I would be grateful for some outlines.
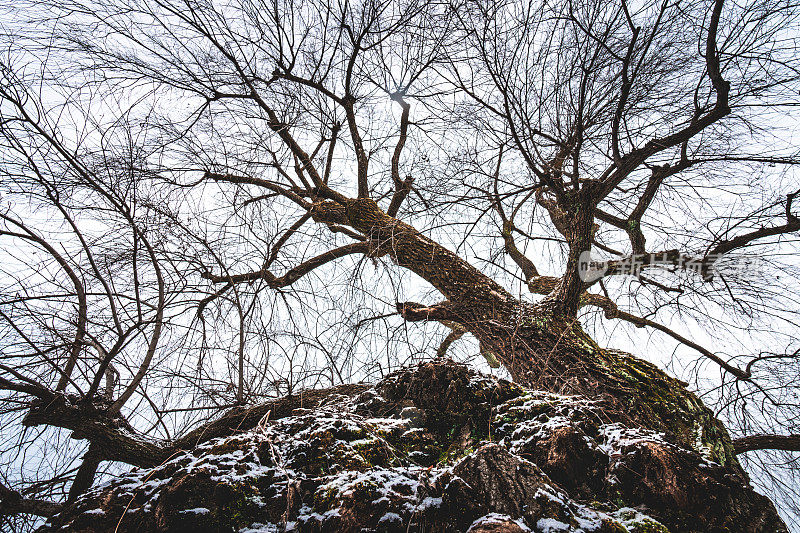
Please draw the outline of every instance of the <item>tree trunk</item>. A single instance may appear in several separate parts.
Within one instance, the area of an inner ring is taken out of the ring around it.
[[[576,202],[573,217],[578,222],[565,232],[570,244],[570,258],[566,274],[550,295],[537,305],[519,301],[493,280],[453,253],[407,224],[387,215],[371,199],[357,199],[344,206],[331,202],[319,203],[313,216],[319,221],[348,225],[366,235],[376,256],[388,256],[398,265],[412,271],[433,285],[447,300],[434,305],[411,303],[398,304],[398,311],[407,321],[443,320],[457,323],[475,336],[484,350],[488,348],[505,367],[517,383],[534,389],[567,394],[579,394],[602,400],[611,417],[642,427],[662,432],[678,445],[700,452],[721,464],[732,467],[742,478],[746,477],[736,459],[730,437],[724,427],[694,394],[685,389],[685,384],[669,376],[653,365],[629,354],[602,348],[583,330],[575,317],[582,284],[577,271],[578,256],[590,247],[593,219],[588,201]]]

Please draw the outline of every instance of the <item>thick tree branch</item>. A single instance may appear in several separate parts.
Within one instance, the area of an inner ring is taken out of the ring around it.
[[[73,430],[72,438],[89,440],[91,444],[84,462],[88,461],[86,477],[96,461],[111,460],[142,467],[150,467],[160,464],[176,451],[191,449],[200,443],[218,437],[253,428],[268,411],[272,420],[288,415],[297,407],[315,407],[331,394],[367,388],[365,384],[348,384],[328,389],[319,389],[303,391],[299,394],[284,397],[252,407],[236,407],[228,411],[220,418],[202,425],[184,436],[169,442],[147,437],[139,433],[121,416],[108,416],[105,400],[98,399],[98,403],[89,403],[74,396],[51,392],[32,384],[28,386],[2,387],[37,396],[22,423],[27,426],[47,425]],[[84,480],[76,490],[86,484]],[[0,379],[0,386],[7,380]]]
[[[269,254],[265,262],[265,268],[269,268],[276,259],[282,247],[311,217],[311,213],[307,212],[302,216],[285,232],[284,232],[270,248]]]
[[[369,198],[368,173],[369,160],[357,125],[354,106],[355,102],[355,98],[350,94],[345,97],[343,106],[345,110],[347,122],[354,148],[356,153],[357,167],[357,180],[358,198]]]
[[[662,184],[667,178],[685,170],[700,161],[683,158],[675,165],[668,165],[659,166],[651,168],[651,174],[645,186],[645,190],[639,198],[636,205],[628,217],[624,219],[610,214],[598,208],[595,209],[595,217],[603,221],[627,232],[630,240],[633,254],[646,254],[646,240],[641,228],[641,221],[646,211],[650,206]]]
[[[611,133],[612,137],[611,142],[614,162],[620,164],[621,160],[619,145],[619,137],[620,125],[633,81],[629,74],[630,67],[635,49],[635,45],[641,28],[635,27],[631,24],[633,31],[626,55],[622,63],[622,69],[621,73],[622,81],[621,89],[616,111],[612,123]]]
[[[734,453],[739,454],[751,451],[770,449],[788,451],[800,451],[800,434],[783,435],[769,434],[757,434],[736,439],[733,439]]]
[[[67,500],[69,503],[74,501],[91,487],[98,468],[103,458],[103,450],[96,442],[92,442],[84,456],[81,464],[70,487]]]
[[[765,227],[746,234],[735,237],[717,244],[714,248],[712,248],[708,255],[718,257],[735,249],[745,247],[753,241],[762,238],[800,231],[800,220],[795,219],[783,225],[772,227]]]
[[[377,248],[370,253],[388,256],[399,266],[410,270],[429,282],[447,299],[454,302],[480,302],[478,306],[473,306],[474,312],[500,316],[510,312],[517,301],[503,287],[448,249],[424,235],[411,226],[385,214],[372,199],[348,200],[344,206],[333,202],[322,202],[316,205],[313,214],[315,221],[349,226],[366,236]]]
[[[109,415],[109,407],[104,400],[100,403],[91,403],[60,393],[49,393],[49,400],[40,399],[32,401],[30,410],[23,420],[25,426],[47,425],[72,430],[72,437],[78,439],[86,439],[96,446],[104,460],[112,460],[143,467],[156,465],[164,458],[164,454],[169,448],[166,442],[143,436],[131,426],[125,418],[120,415]],[[48,396],[47,391],[40,391],[40,396]]]
[[[437,357],[445,357],[448,349],[452,344],[463,336],[467,331],[462,327],[456,324],[451,328],[451,332],[447,335],[438,348],[436,354]]]
[[[518,266],[522,272],[526,283],[530,283],[532,279],[539,276],[539,273],[532,261],[520,251],[516,245],[513,235],[514,227],[513,222],[509,221],[503,221],[502,235],[505,249],[511,258]]]
[[[0,483],[0,514],[6,515],[27,514],[45,517],[53,516],[62,510],[63,505],[51,501],[36,499],[24,498],[20,493],[5,486],[4,484]]]
[[[338,96],[324,86],[322,83],[298,76],[287,70],[282,70],[276,69],[273,73],[273,77],[283,79],[297,83],[313,89],[323,94],[338,104],[343,105],[344,102],[342,98]]]

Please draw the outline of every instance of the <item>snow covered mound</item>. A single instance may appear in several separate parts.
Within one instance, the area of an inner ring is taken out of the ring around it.
[[[93,489],[39,531],[207,531],[270,532],[287,531],[508,532],[598,532],[785,531],[770,501],[754,492],[736,471],[713,462],[696,450],[683,449],[671,442],[669,435],[627,426],[609,417],[600,401],[527,390],[511,383],[474,373],[462,365],[443,360],[395,373],[375,385],[331,390],[304,404],[299,396],[293,409],[268,410],[257,424],[242,424],[238,433],[198,443],[194,449],[178,453],[156,468],[134,470],[106,485]]]

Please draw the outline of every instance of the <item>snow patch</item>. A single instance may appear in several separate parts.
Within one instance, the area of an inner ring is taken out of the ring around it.
[[[532,530],[520,519],[514,519],[509,515],[497,513],[490,513],[477,519],[471,524],[466,533],[469,533],[480,526],[494,524],[500,524],[506,522],[512,522],[519,526],[523,532],[529,532]]]

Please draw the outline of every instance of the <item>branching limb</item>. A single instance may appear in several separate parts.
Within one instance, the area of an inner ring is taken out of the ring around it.
[[[613,301],[605,296],[595,294],[583,293],[581,304],[599,307],[604,310],[605,317],[623,320],[633,324],[640,328],[647,326],[662,332],[668,335],[679,342],[697,351],[739,379],[746,380],[751,379],[751,373],[740,369],[725,361],[712,352],[663,325],[655,321],[620,310]]]
[[[143,359],[136,373],[121,394],[107,410],[110,415],[118,414],[139,386],[148,371],[156,351],[164,324],[164,312],[166,304],[166,284],[158,258],[153,246],[143,232],[130,220],[136,234],[144,245],[156,278],[157,294],[156,312],[151,321],[153,328]],[[101,363],[97,373],[98,378],[105,373],[106,367],[111,364],[111,357],[106,357]],[[117,353],[113,350],[108,355]]]
[[[734,449],[734,453],[739,454],[751,451],[770,449],[774,450],[793,451],[800,451],[800,434],[783,435],[769,434],[757,434],[735,439],[733,441]]]
[[[207,171],[204,176],[215,181],[239,184],[249,184],[265,188],[289,199],[313,215],[318,204],[312,204],[303,197],[308,197],[331,200],[341,206],[348,202],[348,198],[337,192],[327,186],[327,176],[324,182],[310,190],[303,190],[298,187],[286,187],[268,180],[249,176],[236,175],[224,173],[218,173]],[[364,236],[345,226],[348,222],[344,219],[340,225],[330,220],[319,220],[315,216],[316,221],[325,223],[330,231],[334,233],[342,233],[356,240],[363,240]],[[331,153],[328,158],[330,164]]]
[[[0,484],[0,514],[6,515],[29,514],[37,516],[48,517],[57,514],[63,507],[62,505],[51,501],[36,499],[25,498],[17,491],[13,490],[1,483]]]
[[[681,343],[699,352],[739,379],[747,380],[751,378],[750,369],[742,370],[726,362],[712,352],[663,325],[655,321],[620,310],[614,301],[607,296],[585,292],[580,297],[579,306],[593,306],[603,309],[606,318],[623,320],[640,328],[645,327],[650,327],[666,334]],[[558,284],[559,279],[554,277],[540,276],[532,280],[528,285],[531,292],[535,294],[546,295],[550,294]]]
[[[276,259],[282,247],[311,217],[311,213],[308,212],[302,216],[285,232],[281,236],[270,248],[270,252],[265,262],[265,268],[269,268]]]
[[[458,323],[446,320],[440,320],[441,323],[452,330],[445,338],[437,350],[437,357],[444,357],[450,346],[468,332],[466,328]],[[484,357],[488,365],[492,368],[500,368],[500,362],[497,355],[483,343],[479,341],[479,345],[480,355]]]
[[[369,198],[368,171],[369,159],[366,152],[361,135],[358,129],[355,113],[355,98],[350,92],[350,83],[349,83],[352,66],[359,51],[357,44],[348,66],[348,74],[346,84],[347,96],[345,96],[343,105],[356,156],[357,164],[357,178],[358,198]]]
[[[281,186],[270,181],[254,177],[237,175],[207,171],[204,175],[205,178],[217,181],[238,184],[247,184],[262,187],[281,195],[291,200],[305,209],[311,209],[310,203],[301,197],[297,192]]]
[[[613,161],[618,164],[621,163],[621,158],[619,146],[619,138],[620,126],[633,82],[633,78],[630,74],[630,67],[635,49],[635,45],[641,28],[632,25],[629,15],[628,19],[632,30],[632,34],[626,55],[622,62],[622,69],[621,73],[622,83],[616,111],[612,123],[612,141]],[[625,12],[628,16],[628,11],[626,6]],[[623,0],[623,6],[626,5]]]
[[[699,161],[689,159],[682,157],[681,161],[672,166],[668,164],[652,168],[650,177],[645,185],[645,189],[634,208],[626,219],[615,216],[598,209],[595,210],[595,216],[602,221],[626,231],[630,240],[633,254],[646,254],[646,240],[641,228],[641,224],[643,216],[652,203],[659,189],[666,179],[685,170]]]
[[[391,162],[391,176],[395,187],[395,191],[391,200],[390,206],[387,210],[387,215],[394,217],[410,191],[413,183],[413,177],[409,176],[404,179],[400,179],[399,162],[401,154],[407,139],[410,110],[410,104],[403,99],[403,93],[398,91],[391,95],[392,100],[398,102],[402,109],[400,124],[400,134],[394,150]]]
[[[645,240],[640,228],[641,218],[656,189],[665,176],[670,175],[686,164],[663,169],[658,173],[654,172],[644,194],[628,219],[622,219],[598,209],[596,211],[597,218],[627,231],[630,237],[634,252],[630,257],[602,262],[594,262],[589,265],[592,278],[597,279],[607,276],[623,274],[638,275],[645,269],[655,266],[663,267],[668,265],[694,271],[702,275],[704,281],[711,281],[714,275],[713,268],[714,262],[727,253],[747,246],[754,241],[764,238],[800,231],[800,219],[792,213],[792,203],[800,190],[787,195],[785,211],[786,215],[786,223],[777,226],[765,227],[717,243],[702,257],[693,257],[681,253],[677,250],[668,250],[656,253],[647,254],[644,249]]]
[[[756,230],[718,243],[708,252],[707,256],[718,257],[735,249],[744,247],[754,241],[762,238],[800,231],[800,219],[792,213],[792,203],[796,196],[800,194],[800,190],[787,195],[786,208],[785,206],[786,223],[778,226],[770,227],[763,227]]]
[[[24,233],[19,233],[0,230],[0,235],[7,235],[21,238],[35,243],[45,249],[50,256],[54,259],[68,276],[74,288],[78,301],[78,319],[74,338],[70,350],[69,356],[57,385],[57,391],[65,390],[83,346],[83,342],[86,332],[88,305],[84,285],[81,279],[67,261],[52,245],[28,228],[24,223],[4,214],[0,214],[0,219],[20,229]]]
[[[9,390],[23,393],[33,397],[29,411],[23,420],[23,425],[30,427],[42,425],[47,425],[72,430],[72,438],[89,440],[95,446],[95,450],[102,450],[102,459],[119,461],[138,466],[151,466],[158,463],[167,448],[166,443],[144,436],[135,430],[124,417],[112,411],[106,399],[98,399],[94,402],[88,402],[76,396],[51,391],[34,381],[1,364],[0,369],[13,375],[19,382],[0,377],[0,390]]]
[[[240,96],[255,102],[267,115],[267,126],[280,138],[283,143],[302,164],[304,170],[310,175],[315,186],[320,189],[328,189],[314,165],[309,155],[300,145],[289,130],[289,125],[283,122],[273,108],[263,98],[255,85],[256,77],[250,71],[234,54],[228,45],[223,42],[206,26],[197,22],[179,10],[171,9],[172,13],[186,22],[208,40],[228,61],[238,77],[241,84],[246,88],[247,94]],[[281,76],[279,71],[273,73],[271,79],[267,81],[267,85]]]
[[[16,382],[0,377],[0,390],[6,390],[24,393],[46,401],[52,397],[52,393],[42,385],[28,378],[5,365],[0,364],[0,369],[13,375],[22,382]]]
[[[644,145],[623,156],[605,171],[601,179],[601,186],[597,188],[595,197],[598,203],[613,190],[632,172],[652,156],[671,148],[681,145],[730,113],[729,99],[730,83],[722,78],[720,63],[720,55],[717,49],[717,36],[724,0],[715,0],[710,19],[705,44],[706,71],[713,88],[716,97],[712,108],[702,115],[694,117],[687,126],[667,135],[653,138]]]
[[[128,464],[145,467],[156,465],[163,459],[168,447],[166,443],[142,435],[133,428],[123,416],[109,414],[109,407],[104,403],[98,404],[85,402],[62,394],[49,393],[49,400],[36,400],[32,402],[30,410],[23,420],[23,424],[28,427],[47,425],[72,430],[72,438],[88,440],[102,451],[102,458],[106,460],[120,461]],[[40,391],[46,395],[48,391]]]
[[[371,250],[371,242],[360,242],[340,247],[321,254],[291,269],[278,278],[266,268],[257,271],[241,274],[228,276],[224,275],[217,275],[207,272],[203,273],[202,277],[209,280],[213,283],[227,283],[234,284],[259,280],[265,280],[271,288],[280,288],[290,285],[313,270],[336,259],[354,254],[368,254]]]
[[[539,275],[534,263],[521,252],[516,245],[513,235],[513,231],[518,231],[513,221],[514,215],[513,211],[510,217],[506,215],[498,189],[499,175],[503,155],[504,147],[501,146],[493,179],[493,198],[491,198],[491,204],[500,217],[502,225],[501,233],[503,238],[505,251],[522,271],[526,284]]]
[[[519,250],[513,237],[514,225],[512,221],[507,220],[503,222],[502,234],[504,242],[504,246],[507,253],[518,266],[522,272],[526,283],[530,283],[535,278],[539,276],[539,273],[532,261]]]
[[[332,127],[330,142],[328,148],[328,152],[323,177],[323,182],[326,186],[328,184],[333,165],[333,160],[334,152],[338,138],[338,135],[341,129],[341,124],[337,122]]]

